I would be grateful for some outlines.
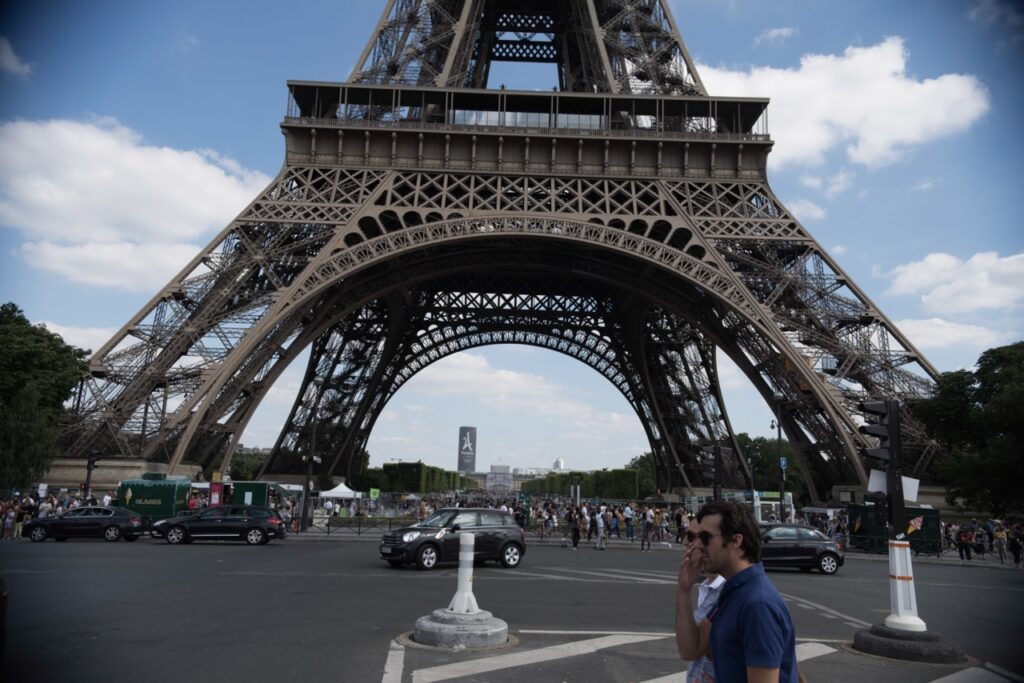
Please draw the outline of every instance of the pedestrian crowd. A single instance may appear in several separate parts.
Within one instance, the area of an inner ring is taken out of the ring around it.
[[[21,538],[23,525],[31,519],[41,519],[62,514],[66,511],[87,505],[109,505],[114,496],[112,492],[105,493],[99,500],[91,492],[87,495],[62,491],[57,493],[46,493],[36,496],[14,492],[7,500],[0,500],[0,520],[2,520],[2,540],[15,540]]]
[[[1021,568],[1021,560],[1024,549],[1024,525],[1018,523],[1012,526],[998,519],[990,519],[980,524],[976,518],[967,522],[941,523],[944,548],[948,550],[956,549],[961,560],[970,561],[975,557],[985,559],[986,555],[997,557],[1001,564],[1006,564],[1011,556],[1015,568]]]

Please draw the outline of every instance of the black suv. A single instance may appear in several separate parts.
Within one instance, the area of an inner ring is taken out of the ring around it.
[[[512,568],[518,566],[525,552],[525,532],[514,520],[512,514],[493,509],[479,508],[446,508],[436,512],[420,523],[384,534],[379,547],[380,557],[396,567],[413,562],[420,570],[430,570],[440,562],[458,562],[461,533],[473,532],[474,536],[474,555],[477,562],[496,560],[505,567]]]
[[[276,511],[264,507],[228,504],[177,517],[160,520],[153,524],[152,531],[153,535],[165,538],[167,542],[173,544],[190,543],[195,540],[221,540],[242,539],[251,545],[268,543],[271,538],[284,539],[286,535],[285,524]]]
[[[815,568],[825,574],[835,574],[844,563],[844,553],[839,544],[816,529],[807,526],[791,524],[779,524],[762,527],[761,559],[765,567],[796,567],[805,572]]]

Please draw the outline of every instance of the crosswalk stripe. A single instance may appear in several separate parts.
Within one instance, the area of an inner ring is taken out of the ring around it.
[[[404,664],[404,647],[393,639],[390,644],[382,678],[380,683],[401,683],[403,674]]]
[[[804,661],[835,652],[835,649],[818,642],[804,642],[796,645],[796,658],[798,662]]]
[[[613,635],[514,653],[470,660],[418,670],[412,673],[412,683],[431,683],[498,670],[592,653],[602,649],[659,639],[657,636],[641,636]]]

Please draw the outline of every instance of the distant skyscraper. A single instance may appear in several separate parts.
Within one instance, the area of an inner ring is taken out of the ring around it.
[[[476,457],[477,431],[476,427],[468,426],[462,426],[459,430],[458,463],[458,471],[461,473],[471,473],[476,471]]]
[[[556,471],[563,471],[565,468],[565,462],[563,458],[559,457],[553,462],[552,469]]]

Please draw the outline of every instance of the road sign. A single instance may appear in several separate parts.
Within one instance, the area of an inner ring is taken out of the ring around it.
[[[786,457],[780,457],[779,463],[782,470],[786,470],[788,465],[788,462]]]

